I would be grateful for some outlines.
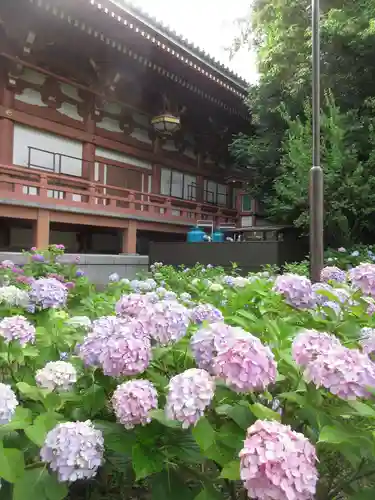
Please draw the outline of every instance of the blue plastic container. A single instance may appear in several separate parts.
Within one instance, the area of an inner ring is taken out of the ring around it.
[[[191,243],[204,242],[205,234],[205,232],[201,229],[199,227],[195,227],[189,231],[187,235],[187,242]]]
[[[213,233],[212,240],[214,242],[224,242],[224,234],[221,230],[217,230]]]

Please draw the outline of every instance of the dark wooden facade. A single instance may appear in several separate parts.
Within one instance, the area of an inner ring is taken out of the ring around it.
[[[183,233],[198,220],[212,220],[217,225],[224,223],[238,224],[241,217],[239,189],[246,175],[233,169],[227,148],[234,133],[252,130],[245,103],[246,83],[198,50],[140,14],[109,0],[100,3],[95,0],[3,0],[0,5],[0,217],[26,220],[32,223],[34,242],[39,247],[49,243],[51,224],[113,228],[122,233],[122,252],[135,253],[137,231]],[[158,137],[150,125],[151,118],[165,110],[181,117],[181,129],[171,137]]]

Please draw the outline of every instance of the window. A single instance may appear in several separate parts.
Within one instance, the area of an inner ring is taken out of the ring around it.
[[[196,200],[196,177],[185,173],[164,168],[161,168],[160,194],[167,196],[171,196],[177,198],[192,200]]]
[[[204,201],[208,203],[225,206],[227,205],[228,191],[228,186],[223,184],[219,184],[213,181],[205,179],[204,184]]]

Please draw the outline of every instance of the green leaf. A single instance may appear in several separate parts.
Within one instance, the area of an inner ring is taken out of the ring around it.
[[[195,426],[192,431],[193,436],[200,448],[204,451],[214,444],[215,440],[215,431],[209,422],[206,417],[202,417]]]
[[[17,449],[12,449],[4,448],[2,444],[0,446],[0,477],[11,483],[15,483],[18,478],[22,477],[24,470],[25,465],[24,462],[24,457],[22,451]]]
[[[196,493],[191,488],[184,478],[178,476],[178,471],[174,471],[170,469],[154,475],[151,479],[151,500],[166,500],[170,499],[187,500],[194,500]]]
[[[86,391],[82,398],[83,408],[92,416],[94,416],[104,408],[106,403],[106,395],[105,391],[103,387],[96,384],[94,384]]]
[[[44,444],[47,433],[55,427],[59,421],[55,413],[46,413],[38,416],[35,420],[33,424],[25,429],[25,433],[30,440],[34,443],[41,447]]]
[[[225,465],[221,472],[220,477],[222,478],[237,481],[235,480],[240,480],[240,460],[235,460]]]
[[[95,421],[95,426],[103,432],[105,445],[107,449],[119,453],[126,455],[131,456],[133,447],[136,441],[136,437],[133,431],[127,430],[121,425],[115,423],[103,421]]]
[[[234,405],[227,413],[230,418],[238,425],[245,430],[254,422],[254,418],[250,409],[248,402],[243,401],[238,404]]]
[[[0,431],[8,432],[13,430],[17,430],[24,429],[29,426],[32,422],[32,413],[30,409],[25,408],[18,406],[15,411],[15,413],[12,419],[9,423],[0,426]]]
[[[206,486],[195,498],[195,500],[222,500],[223,496],[217,491],[212,487]]]
[[[136,476],[136,480],[140,480],[153,474],[162,471],[164,467],[164,462],[163,458],[157,450],[147,449],[140,444],[136,444],[132,450],[132,463],[134,472]]]
[[[67,484],[59,482],[55,474],[54,475],[48,474],[43,475],[43,485],[45,494],[48,500],[63,500],[68,495],[69,491]]]
[[[217,442],[211,446],[204,451],[205,456],[211,460],[216,462],[223,467],[229,462],[235,458],[236,454],[233,449],[230,449],[221,443]]]
[[[348,401],[348,405],[351,407],[355,410],[357,414],[363,417],[367,417],[374,418],[375,416],[375,410],[368,405],[362,402],[358,401]]]
[[[375,496],[375,487],[374,487],[364,490],[363,490],[349,497],[349,500],[373,500]]]
[[[167,427],[174,428],[180,428],[181,424],[177,421],[169,420],[166,418],[165,413],[162,409],[157,409],[159,410],[153,410],[149,412],[149,416],[154,420],[158,421],[158,422]]]
[[[29,469],[25,470],[24,476],[15,482],[13,490],[13,496],[12,500],[62,500],[68,496],[68,486],[64,483],[58,482],[56,476],[53,474],[49,474],[46,467],[39,467],[37,468]]]
[[[40,401],[43,400],[43,395],[41,391],[35,386],[32,386],[24,382],[20,382],[16,384],[17,388],[21,394],[25,396],[29,399],[36,401]]]
[[[351,435],[346,432],[343,428],[339,427],[324,426],[320,432],[319,437],[319,442],[324,442],[334,444],[339,444],[345,442],[349,442],[351,439]]]
[[[60,395],[54,392],[48,393],[50,394],[45,395],[43,403],[46,409],[49,410],[53,410],[57,409],[61,406],[62,402]]]
[[[281,418],[280,414],[259,403],[257,403],[249,405],[252,412],[255,416],[256,417],[261,420],[276,420],[280,422]]]

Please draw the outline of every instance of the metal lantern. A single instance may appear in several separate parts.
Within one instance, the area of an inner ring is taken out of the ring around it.
[[[151,119],[151,123],[154,129],[157,133],[161,135],[168,136],[172,135],[179,130],[181,125],[180,118],[176,116],[169,114],[163,114],[156,116]]]

